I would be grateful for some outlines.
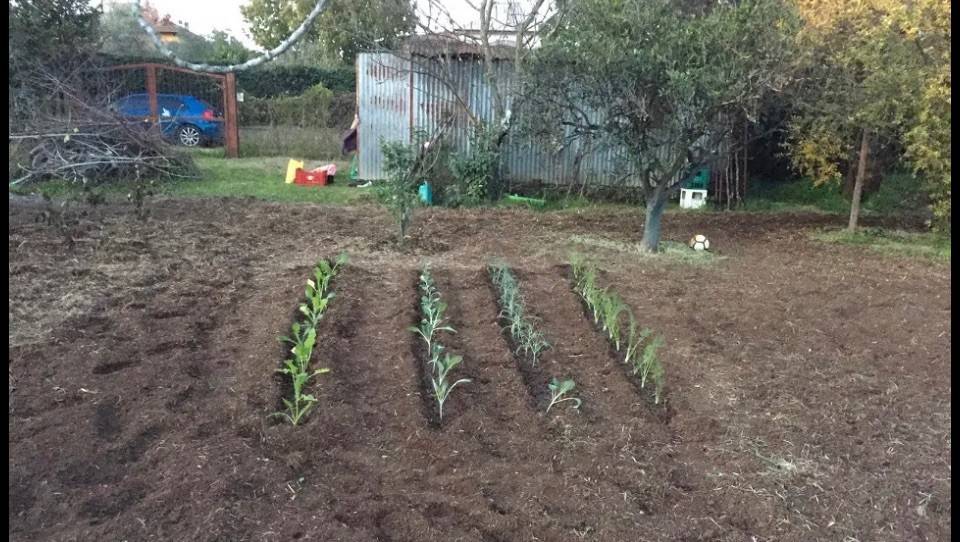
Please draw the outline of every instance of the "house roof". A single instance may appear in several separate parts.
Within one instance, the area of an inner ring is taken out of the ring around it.
[[[154,28],[157,33],[164,34],[178,34],[178,29],[176,25],[170,24],[161,24],[163,23],[154,25]]]
[[[158,21],[153,24],[154,28],[157,33],[170,34],[177,34],[179,30],[178,26],[174,24],[171,20],[169,15],[166,15],[162,20]]]

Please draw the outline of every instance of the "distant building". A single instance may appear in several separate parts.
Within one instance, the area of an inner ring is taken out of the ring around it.
[[[178,28],[171,20],[169,15],[166,15],[162,20],[154,24],[154,28],[161,41],[165,43],[176,43],[180,41],[180,38],[178,34]]]

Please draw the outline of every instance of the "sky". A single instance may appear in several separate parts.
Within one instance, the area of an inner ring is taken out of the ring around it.
[[[247,4],[250,0],[149,0],[149,4],[157,9],[161,16],[169,14],[174,23],[185,22],[192,32],[202,35],[208,35],[214,30],[223,30],[233,36],[250,49],[261,50],[249,35],[247,26],[240,10],[241,6]],[[458,25],[477,28],[477,12],[470,4],[479,5],[479,1],[469,0],[434,0],[447,10]],[[105,3],[118,5],[122,9],[126,9],[130,2],[122,0],[114,0]],[[429,2],[420,0],[418,11],[422,10]],[[522,5],[527,4],[531,0],[513,0]],[[99,4],[100,0],[93,0],[93,4]],[[511,0],[499,0],[505,4]]]

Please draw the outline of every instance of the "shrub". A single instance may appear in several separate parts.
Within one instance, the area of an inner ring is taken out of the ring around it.
[[[279,156],[318,160],[332,160],[341,157],[341,141],[339,132],[333,128],[300,128],[292,126],[258,126],[240,127],[240,154],[245,157],[264,156]]]
[[[418,188],[436,166],[440,146],[435,139],[428,138],[425,132],[419,131],[414,135],[415,144],[407,144],[400,141],[389,142],[381,141],[381,147],[384,157],[384,167],[388,178],[374,186],[380,200],[389,210],[399,228],[399,244],[403,244],[415,208],[419,203]]]
[[[450,158],[449,167],[457,186],[460,195],[466,203],[479,203],[486,199],[491,199],[499,196],[499,192],[494,183],[499,162],[499,152],[490,131],[481,127],[476,129],[471,139],[468,151],[454,153]]]
[[[388,208],[398,226],[399,232],[398,242],[402,244],[413,215],[413,210],[418,204],[418,176],[413,173],[415,158],[415,152],[413,146],[398,142],[382,142],[381,147],[384,158],[384,167],[387,173],[387,179],[376,185],[376,193],[381,202]]]
[[[243,102],[238,103],[240,122],[247,125],[279,125],[317,128],[328,126],[331,118],[330,111],[333,100],[333,92],[319,84],[309,88],[300,95],[294,96],[282,96],[267,98],[262,98],[254,96],[245,97]]]
[[[334,68],[325,68],[310,66],[271,65],[238,72],[237,85],[240,91],[262,98],[297,95],[301,94],[309,88],[319,84],[335,92],[356,92],[356,73],[354,67]]]

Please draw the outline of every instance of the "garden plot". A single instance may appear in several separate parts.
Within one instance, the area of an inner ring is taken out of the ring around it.
[[[636,381],[602,326],[597,327],[570,281],[566,240],[581,234],[630,242],[642,224],[642,217],[594,211],[581,215],[508,211],[423,211],[404,250],[393,248],[388,218],[375,208],[292,207],[234,200],[213,202],[168,200],[155,204],[146,223],[111,205],[94,208],[68,250],[59,229],[34,222],[36,209],[11,206],[9,243],[12,328],[31,332],[10,337],[9,536],[11,540],[552,540],[950,539],[950,267],[816,244],[800,230],[843,221],[824,216],[668,215],[663,231],[668,239],[684,240],[690,231],[706,231],[726,258],[713,267],[637,259],[622,251],[579,247],[603,268],[598,284],[618,293],[640,324],[665,337],[658,354],[667,381],[660,405]],[[350,253],[331,284],[336,295],[319,318],[310,369],[330,368],[306,385],[316,403],[296,427],[273,415],[288,392],[276,371],[290,350],[276,339],[288,333],[317,257]],[[443,335],[444,346],[464,359],[452,374],[471,381],[452,390],[439,427],[424,414],[423,359],[411,328],[420,318],[418,274],[427,260],[454,333]],[[524,302],[524,314],[550,345],[538,354],[539,381],[573,379],[580,409],[561,402],[550,409],[529,390],[487,266],[494,257],[508,263]],[[48,312],[73,294],[88,299],[65,316]],[[296,236],[306,222],[320,234]]]

